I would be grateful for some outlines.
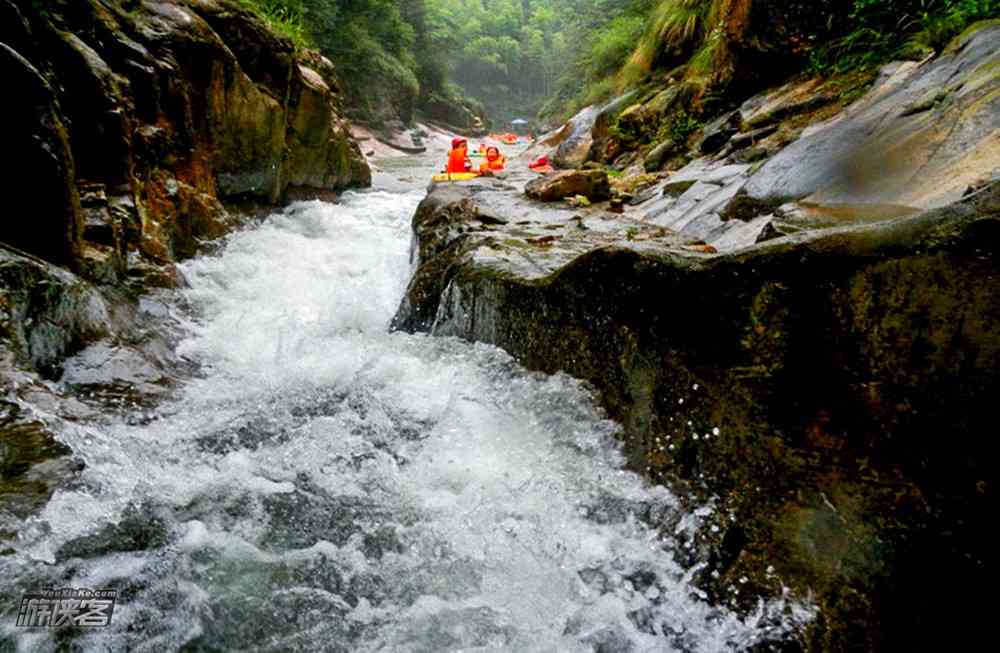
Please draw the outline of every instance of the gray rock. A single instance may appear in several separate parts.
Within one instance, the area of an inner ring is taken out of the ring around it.
[[[662,169],[663,165],[670,156],[677,153],[678,147],[671,141],[664,141],[653,148],[646,156],[643,162],[645,172],[654,172]]]
[[[623,425],[623,453],[635,469],[713,497],[720,515],[754,527],[708,545],[733,559],[766,555],[793,596],[810,596],[839,615],[855,615],[854,606],[865,605],[865,633],[879,638],[886,597],[931,617],[961,601],[958,611],[979,609],[979,598],[963,593],[994,557],[991,480],[996,474],[995,439],[976,436],[994,430],[1000,363],[999,187],[991,186],[956,205],[914,217],[810,231],[745,247],[739,243],[767,238],[768,216],[733,223],[721,234],[716,213],[701,213],[690,227],[708,236],[707,245],[692,250],[633,221],[629,238],[602,239],[598,228],[629,223],[583,218],[590,227],[580,250],[565,240],[532,249],[513,232],[473,234],[476,203],[492,206],[500,198],[478,188],[432,192],[414,223],[422,257],[396,324],[502,347],[530,370],[567,373],[593,384],[609,415]],[[916,569],[943,563],[948,572],[934,581],[946,591],[923,593],[904,580]],[[865,533],[861,546],[814,532]],[[600,575],[587,573],[580,579],[600,592]],[[845,586],[860,599],[840,608]],[[727,582],[748,571],[736,561]],[[516,203],[509,211],[524,214],[525,206]],[[713,253],[726,245],[736,251]]]
[[[740,176],[745,175],[750,169],[750,165],[739,164],[721,165],[708,162],[702,159],[693,162],[670,177],[670,183],[677,183],[689,181],[700,181],[708,183],[725,184]]]
[[[571,169],[580,167],[593,157],[593,149],[596,141],[606,138],[612,125],[620,114],[634,99],[636,94],[633,90],[603,105],[594,105],[586,107],[558,129],[545,134],[523,154],[527,158],[534,158],[541,155],[547,155],[556,167]]]
[[[764,139],[778,131],[780,125],[772,125],[733,136],[729,143],[733,151],[738,150],[755,145],[759,141]]]
[[[726,224],[718,217],[732,200],[742,189],[745,183],[745,179],[737,179],[724,186],[703,182],[696,183],[689,191],[682,195],[672,207],[661,215],[651,219],[654,223],[668,228],[683,235],[704,240],[708,234],[703,227],[697,226],[703,216],[714,215],[713,219],[709,221],[713,230],[718,229],[717,236],[726,230]]]
[[[561,168],[576,168],[580,166],[588,159],[593,141],[593,129],[601,108],[595,106],[591,106],[584,109],[570,120],[567,124],[568,133],[564,140],[559,144],[552,158],[554,165]]]
[[[721,191],[722,185],[698,181],[693,184],[673,202],[669,204],[669,208],[661,212],[657,212],[655,207],[646,213],[646,220],[662,226],[670,226],[680,217],[706,199]]]
[[[55,374],[66,356],[83,345],[115,331],[115,314],[110,302],[93,287],[72,273],[40,260],[13,251],[0,244],[0,340],[13,350],[21,364],[48,374]]]
[[[721,252],[734,250],[751,246],[759,242],[762,236],[768,229],[773,221],[773,216],[768,215],[759,217],[747,222],[737,221],[725,221],[726,229],[710,237],[707,242]]]
[[[734,111],[715,120],[704,128],[703,136],[698,145],[699,151],[703,154],[711,154],[723,148],[731,138],[739,132],[742,119],[739,111]]]
[[[940,207],[960,198],[966,187],[1000,167],[1000,45],[1000,25],[987,25],[968,35],[936,59],[920,64],[898,64],[886,69],[878,84],[861,100],[830,122],[807,130],[801,138],[771,159],[751,179],[746,189],[750,197],[761,200],[807,199],[818,204],[860,204],[901,205],[922,208]]]

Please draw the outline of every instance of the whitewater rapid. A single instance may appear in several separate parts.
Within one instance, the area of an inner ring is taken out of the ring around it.
[[[673,495],[625,470],[615,424],[603,418],[588,390],[572,378],[528,373],[498,349],[456,340],[387,331],[410,274],[410,221],[422,193],[373,191],[346,195],[339,203],[300,203],[228,238],[219,252],[183,264],[190,285],[171,309],[187,330],[178,353],[199,366],[169,401],[139,417],[68,427],[59,436],[87,463],[77,483],[58,491],[41,514],[25,523],[14,553],[0,559],[12,596],[41,586],[115,588],[121,596],[110,628],[94,631],[18,630],[5,618],[0,635],[12,650],[50,650],[72,639],[82,650],[383,651],[729,651],[783,638],[810,615],[793,603],[770,602],[748,618],[708,604],[690,580],[695,571],[674,562],[681,535],[696,528],[705,512],[683,515]],[[665,535],[657,525],[678,525]]]

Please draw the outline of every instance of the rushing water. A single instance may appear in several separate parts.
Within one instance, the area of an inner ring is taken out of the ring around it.
[[[614,425],[602,417],[586,389],[569,377],[529,374],[496,348],[386,330],[409,276],[410,220],[422,192],[372,192],[346,195],[340,204],[297,204],[258,227],[231,236],[219,254],[190,261],[183,269],[191,284],[176,310],[189,324],[179,352],[201,366],[170,400],[151,412],[65,429],[61,436],[87,463],[77,484],[58,491],[43,512],[23,525],[13,554],[0,558],[7,589],[0,650],[48,650],[71,641],[84,650],[427,651],[739,651],[782,636],[807,614],[796,606],[770,602],[747,618],[707,604],[689,581],[693,572],[674,563],[677,541],[655,527],[670,520],[680,530],[697,528],[697,514],[676,519],[677,503],[666,490],[649,486],[624,468]],[[110,628],[97,631],[17,630],[8,616],[19,594],[42,587],[116,588],[121,597]]]

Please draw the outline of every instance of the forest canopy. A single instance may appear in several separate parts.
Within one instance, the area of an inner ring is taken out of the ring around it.
[[[764,84],[767,71],[783,75],[796,66],[819,74],[875,65],[902,51],[938,50],[971,22],[1000,14],[1000,0],[589,0],[241,0],[301,46],[317,47],[337,65],[353,118],[376,124],[411,121],[418,110],[460,127],[469,125],[477,114],[499,124],[519,117],[550,124],[589,104],[606,100],[659,72],[671,79],[684,79],[705,95],[734,82]]]

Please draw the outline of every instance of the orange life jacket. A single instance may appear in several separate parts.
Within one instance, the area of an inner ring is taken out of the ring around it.
[[[495,172],[505,170],[506,159],[502,154],[493,160],[488,159],[481,164],[480,168],[482,172],[490,171]]]
[[[453,173],[458,173],[467,172],[471,167],[471,163],[468,158],[466,148],[457,148],[451,150],[449,153],[448,163],[446,172]]]

